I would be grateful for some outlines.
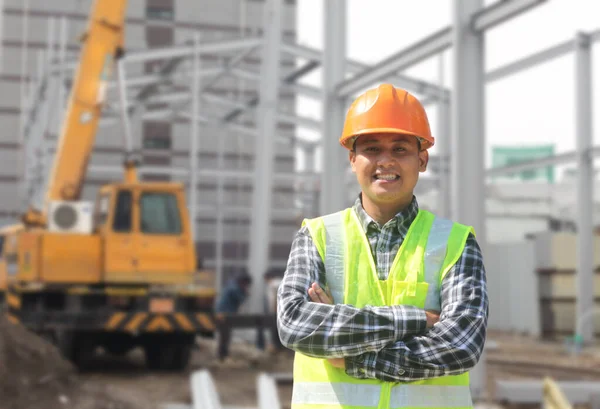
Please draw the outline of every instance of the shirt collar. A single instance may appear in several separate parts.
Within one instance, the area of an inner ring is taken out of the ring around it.
[[[414,194],[412,200],[408,207],[397,213],[391,221],[391,222],[395,224],[400,235],[405,236],[410,226],[416,217],[419,211],[418,203]],[[362,205],[361,194],[359,194],[353,206],[353,208],[357,215],[362,227],[365,232],[368,232],[369,227],[374,227],[379,230],[381,228],[376,221],[367,214]]]

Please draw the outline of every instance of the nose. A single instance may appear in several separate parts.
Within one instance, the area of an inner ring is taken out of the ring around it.
[[[382,149],[380,153],[377,158],[377,162],[379,166],[385,167],[390,166],[393,164],[394,160],[393,154],[391,150],[386,149]]]

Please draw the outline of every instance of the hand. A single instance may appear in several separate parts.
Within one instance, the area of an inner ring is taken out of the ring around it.
[[[426,328],[432,328],[438,321],[439,323],[439,312],[435,311],[426,310],[425,312],[427,317],[427,323]]]
[[[345,359],[343,358],[332,358],[326,360],[333,366],[337,368],[345,370]]]
[[[316,283],[313,283],[311,287],[307,290],[310,298],[313,302],[326,304],[333,305],[333,298],[329,290],[325,291]],[[331,365],[337,368],[345,370],[345,358],[332,358],[327,360]]]
[[[326,304],[333,305],[333,298],[329,290],[325,291],[316,283],[313,283],[311,287],[307,290],[310,298],[313,302]]]

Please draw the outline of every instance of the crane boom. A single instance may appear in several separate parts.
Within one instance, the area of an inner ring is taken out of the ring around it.
[[[47,205],[49,201],[60,200],[78,200],[81,194],[92,152],[99,121],[104,102],[107,84],[112,75],[116,59],[120,58],[123,53],[124,28],[127,0],[95,0],[88,22],[86,31],[82,37],[83,44],[58,142],[48,183],[43,209],[29,209],[22,219],[28,224],[45,224]]]

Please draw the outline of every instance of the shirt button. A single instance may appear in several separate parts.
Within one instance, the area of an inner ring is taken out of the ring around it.
[[[403,375],[405,372],[405,370],[401,369],[399,369],[398,372],[399,375]]]

